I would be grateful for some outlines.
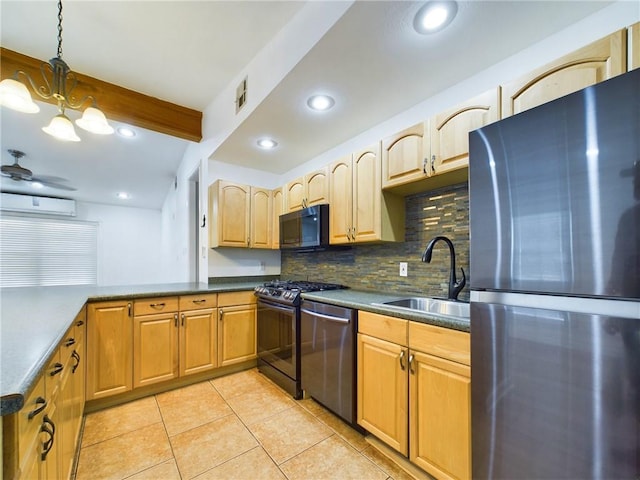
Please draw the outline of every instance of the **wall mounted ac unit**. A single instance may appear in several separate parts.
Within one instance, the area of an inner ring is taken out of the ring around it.
[[[0,210],[5,211],[37,214],[70,216],[76,216],[76,201],[71,199],[65,199],[30,195],[7,193],[2,192],[0,202]]]

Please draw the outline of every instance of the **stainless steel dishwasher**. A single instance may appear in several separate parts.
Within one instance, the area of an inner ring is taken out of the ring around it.
[[[356,334],[357,310],[311,301],[303,300],[301,307],[301,371],[302,387],[306,396],[310,396],[350,424],[356,426]]]

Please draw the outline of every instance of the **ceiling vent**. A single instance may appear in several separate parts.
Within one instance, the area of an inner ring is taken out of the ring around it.
[[[76,204],[75,200],[49,197],[7,193],[3,192],[1,195],[0,206],[1,211],[51,215],[70,216],[76,216]]]
[[[235,102],[236,106],[236,114],[241,110],[246,103],[247,97],[247,78],[246,76],[238,86],[236,90],[236,98]]]

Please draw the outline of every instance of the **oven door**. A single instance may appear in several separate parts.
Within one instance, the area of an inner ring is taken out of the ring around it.
[[[298,327],[298,307],[291,306],[275,303],[259,298],[257,319],[258,335],[257,342],[258,358],[281,372],[293,380],[298,380],[299,376],[298,355],[299,334]]]

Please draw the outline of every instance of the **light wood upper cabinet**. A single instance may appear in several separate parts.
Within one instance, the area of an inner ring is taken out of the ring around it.
[[[210,226],[209,235],[211,248],[222,247],[232,247],[271,248],[271,235],[272,199],[270,190],[235,183],[222,180],[218,180],[209,187],[210,215]]]
[[[425,123],[420,123],[382,140],[382,187],[386,188],[416,181],[427,177],[428,173],[425,167],[425,158],[430,150],[428,135],[425,137]]]
[[[211,248],[226,246],[231,247],[248,247],[250,239],[250,221],[251,193],[250,186],[219,180],[209,187],[210,213],[210,228],[209,235]]]
[[[320,169],[309,173],[303,177],[290,182],[285,187],[285,203],[287,212],[291,212],[315,205],[329,202],[329,194],[328,171],[327,166]]]
[[[638,68],[640,68],[640,22],[638,22],[629,27],[630,40],[629,44],[631,50],[630,63],[628,67],[628,71]]]
[[[133,380],[132,356],[133,344],[133,326],[132,322],[133,306],[132,302],[124,301],[89,303],[87,309],[87,382],[86,400],[92,400],[126,392],[132,390]]]
[[[488,91],[441,113],[432,118],[429,123],[430,129],[431,156],[429,160],[429,168],[432,175],[438,174],[457,169],[468,167],[469,153],[468,135],[471,131],[496,121],[500,119],[500,88],[495,88]]]
[[[353,229],[352,220],[353,194],[352,179],[352,156],[350,155],[334,162],[329,166],[330,178],[329,184],[330,188],[329,200],[330,204],[329,217],[330,215],[330,244],[342,244],[351,242],[353,237],[352,233]]]
[[[272,244],[271,240],[272,224],[272,195],[270,190],[254,187],[250,187],[251,200],[250,211],[250,247],[255,248],[271,248]]]
[[[354,242],[358,243],[380,241],[404,241],[404,199],[390,194],[383,193],[381,189],[381,143],[372,146],[358,151],[331,164],[329,168],[330,176],[330,243],[337,244]]]
[[[271,239],[271,249],[279,249],[280,245],[280,233],[279,216],[285,213],[284,192],[281,186],[280,188],[272,190],[272,216]]]
[[[620,74],[626,71],[626,30],[623,29],[552,62],[502,86],[502,118],[510,116],[577,91]]]
[[[257,358],[257,299],[251,290],[250,291],[219,293],[218,330],[218,366],[230,365]]]

